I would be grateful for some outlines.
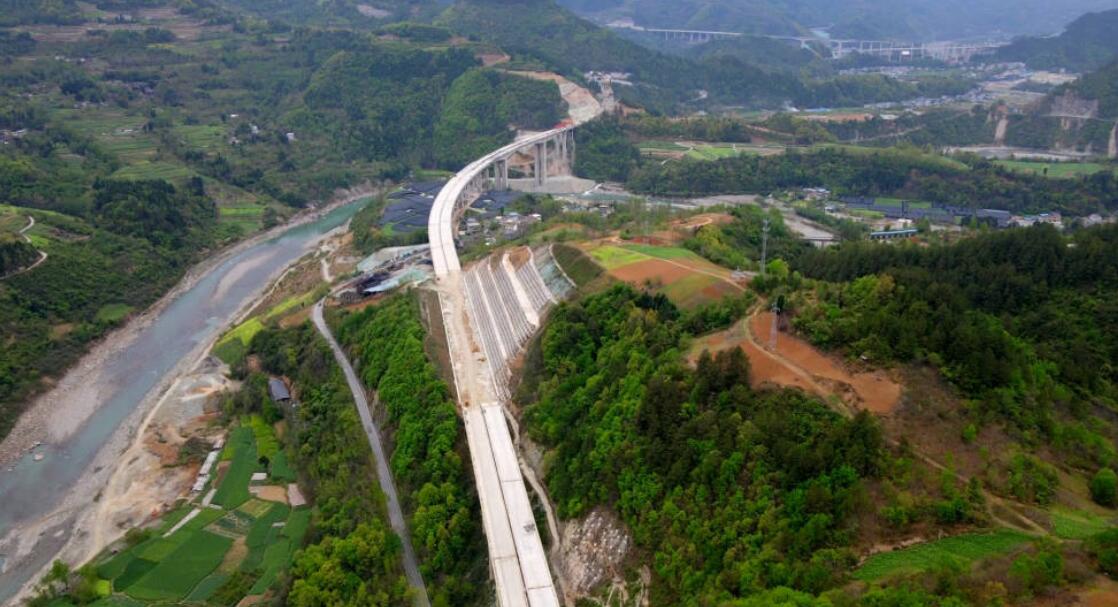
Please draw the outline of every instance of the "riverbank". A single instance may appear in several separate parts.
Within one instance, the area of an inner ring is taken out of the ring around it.
[[[177,284],[146,310],[138,314],[119,328],[112,330],[94,344],[80,360],[49,390],[39,395],[0,444],[0,467],[5,467],[40,446],[65,440],[88,419],[97,407],[99,392],[96,373],[111,357],[149,326],[162,311],[183,292],[195,286],[200,279],[226,260],[245,250],[294,228],[317,219],[335,208],[375,195],[376,190],[370,185],[348,190],[324,206],[299,212],[291,221],[223,248],[191,267]]]
[[[103,522],[109,514],[100,503],[106,496],[102,494],[119,467],[127,464],[128,453],[141,439],[140,429],[164,401],[172,386],[185,374],[198,367],[221,332],[215,330],[208,339],[203,339],[182,356],[115,428],[90,462],[74,462],[86,469],[74,484],[60,489],[63,495],[53,504],[44,504],[43,514],[14,525],[0,542],[0,553],[6,557],[0,574],[7,584],[17,579],[22,588],[16,598],[27,595],[35,581],[56,557],[73,563],[85,561],[117,537]],[[155,322],[171,303],[195,286],[222,264],[253,247],[315,220],[336,209],[374,195],[376,191],[371,185],[342,193],[328,204],[301,214],[286,224],[226,248],[193,267],[176,286],[150,308],[104,338],[52,389],[39,398],[5,441],[7,462],[14,461],[34,443],[59,444],[79,430],[99,408],[113,387],[102,375],[109,364],[119,361],[120,352]],[[259,288],[241,298],[235,314],[214,320],[224,326],[248,312],[261,292],[284,272],[289,263],[273,270]],[[252,269],[253,260],[249,259],[228,269],[226,276]],[[129,482],[112,483],[126,491]],[[316,242],[327,236],[328,231],[312,239]],[[10,598],[0,594],[0,602]]]

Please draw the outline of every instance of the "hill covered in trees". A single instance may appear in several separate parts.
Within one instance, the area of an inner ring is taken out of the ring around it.
[[[1052,37],[1027,37],[1016,39],[1012,43],[997,50],[995,56],[999,60],[1025,62],[1030,68],[1052,70],[1065,69],[1076,72],[1086,72],[1098,69],[1118,56],[1118,38],[1113,33],[1118,30],[1118,9],[1083,15],[1068,25],[1060,35]]]
[[[1076,216],[1114,209],[1118,201],[1118,177],[1108,171],[1074,179],[1053,180],[1040,176],[1013,173],[985,160],[970,157],[965,163],[907,148],[888,148],[880,150],[826,148],[764,157],[745,155],[712,161],[684,160],[666,163],[646,162],[628,176],[628,187],[637,192],[664,195],[699,195],[741,193],[764,194],[780,189],[802,187],[825,187],[841,195],[889,196],[932,201],[964,207],[998,208],[1019,212],[1039,212],[1057,210]]]
[[[789,102],[801,107],[846,106],[963,91],[968,85],[956,82],[945,90],[941,84],[909,83],[874,75],[855,75],[818,79],[801,77],[798,73],[785,71],[774,73],[749,62],[739,53],[718,54],[696,59],[668,55],[648,49],[577,17],[549,0],[459,0],[440,17],[440,23],[461,34],[496,44],[515,55],[538,61],[576,79],[588,71],[629,73],[634,86],[615,86],[614,91],[622,100],[660,112],[672,112],[682,109],[694,110],[720,106],[777,107]]]
[[[49,257],[35,269],[0,281],[0,328],[17,339],[0,356],[0,436],[5,435],[27,400],[48,376],[56,378],[96,340],[131,314],[147,308],[201,257],[246,235],[277,224],[307,204],[330,198],[338,188],[403,177],[417,168],[458,167],[482,148],[509,140],[517,128],[541,128],[557,123],[564,109],[555,85],[482,69],[472,46],[451,42],[445,29],[399,25],[388,31],[292,29],[202,1],[181,8],[161,0],[127,0],[102,5],[134,15],[135,24],[94,19],[80,10],[66,14],[67,3],[40,3],[14,14],[34,34],[66,27],[67,36],[36,41],[28,32],[0,31],[0,46],[8,58],[0,64],[0,208],[3,276],[46,253]],[[467,115],[486,118],[469,126],[469,136],[450,135]],[[29,215],[36,220],[30,244],[11,234],[27,224]],[[53,6],[82,24],[64,24],[38,5]]]
[[[1112,4],[1103,0],[1080,0],[1056,3],[1033,0],[1014,2],[1005,0],[977,3],[955,0],[944,1],[918,0],[899,4],[882,0],[861,1],[845,0],[840,1],[812,0],[797,2],[786,0],[636,0],[631,2],[574,0],[563,0],[564,5],[581,12],[606,18],[629,17],[642,26],[675,29],[699,29],[787,35],[801,34],[815,27],[826,26],[833,37],[876,39],[942,40],[976,36],[988,36],[992,32],[1015,34],[1043,34],[1050,33],[1088,11],[1113,8]]]

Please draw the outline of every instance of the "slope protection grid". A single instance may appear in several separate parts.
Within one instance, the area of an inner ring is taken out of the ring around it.
[[[523,148],[545,142],[568,131],[569,126],[529,136],[474,161],[448,181],[436,199],[430,218],[428,231],[436,281],[457,392],[472,460],[498,603],[501,607],[559,607],[558,597],[534,517],[502,402],[507,399],[507,362],[513,358],[538,326],[538,315],[526,288],[505,263],[482,262],[464,274],[455,248],[454,233],[461,202],[467,204],[466,196],[476,192],[484,171]]]

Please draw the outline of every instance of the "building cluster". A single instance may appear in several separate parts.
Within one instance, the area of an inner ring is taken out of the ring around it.
[[[24,137],[27,133],[27,129],[10,130],[0,129],[0,144],[6,145]]]
[[[904,219],[915,220],[926,219],[933,222],[949,224],[957,224],[973,219],[1000,228],[1011,227],[1014,215],[1007,211],[995,209],[975,209],[935,203],[915,205],[912,201],[902,200],[897,204],[883,204],[877,199],[871,197],[847,196],[840,199],[848,210],[861,210],[879,213],[888,219]]]
[[[224,437],[219,437],[212,446],[212,450],[208,454],[199,470],[194,484],[192,488],[192,493],[198,493],[202,491],[209,480],[224,444]]]
[[[1042,213],[1034,215],[1014,215],[1011,220],[1011,224],[1019,227],[1030,227],[1034,225],[1047,223],[1058,228],[1063,228],[1063,220],[1062,215],[1058,212]]]
[[[482,194],[470,207],[464,215],[459,226],[459,236],[467,240],[485,237],[488,244],[493,244],[498,238],[513,239],[523,234],[533,225],[542,221],[542,216],[537,213],[529,213],[523,214],[510,208],[517,200],[525,196],[521,193],[510,191],[489,191]]]

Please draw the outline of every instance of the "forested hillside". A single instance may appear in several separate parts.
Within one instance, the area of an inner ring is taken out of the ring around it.
[[[713,161],[684,160],[666,163],[646,162],[628,176],[629,187],[638,192],[667,195],[733,193],[766,194],[778,189],[797,187],[825,187],[841,195],[893,196],[932,201],[964,207],[1005,209],[1017,212],[1037,212],[1057,210],[1078,216],[1115,208],[1118,201],[1118,177],[1108,172],[1072,179],[1052,180],[1039,176],[1013,173],[989,161],[971,157],[965,163],[907,148],[889,148],[880,150],[846,149],[837,147],[763,157],[745,155]]]
[[[401,545],[389,525],[383,495],[376,481],[375,462],[346,382],[329,348],[309,323],[288,331],[265,330],[255,337],[250,347],[267,372],[290,377],[299,391],[300,403],[288,416],[300,479],[310,490],[315,502],[306,546],[297,547],[289,578],[279,583],[279,595],[287,605],[309,607],[331,604],[352,604],[359,597],[371,604],[396,605],[407,601],[409,590],[401,564]],[[230,414],[262,413],[271,421],[285,417],[268,396],[266,375],[250,375],[246,385],[227,405]]]
[[[341,319],[338,335],[352,352],[362,378],[387,413],[389,435],[395,445],[390,456],[392,472],[402,492],[404,507],[433,605],[473,605],[484,599],[487,569],[478,502],[466,453],[464,433],[448,390],[425,353],[425,330],[421,323],[417,297],[414,293],[397,295],[380,304]]]
[[[641,295],[627,287],[617,287],[575,303],[561,305],[552,315],[542,337],[539,378],[526,371],[529,383],[521,389],[535,398],[524,411],[530,433],[554,451],[546,480],[561,517],[576,517],[601,504],[616,510],[632,529],[638,545],[650,552],[655,578],[651,600],[658,605],[706,605],[789,585],[815,594],[834,585],[851,563],[849,528],[856,514],[863,479],[880,475],[885,457],[880,429],[868,415],[846,420],[816,401],[792,392],[757,393],[748,388],[749,365],[741,351],[703,357],[694,372],[685,365],[680,352],[685,333],[679,311],[662,296]]]
[[[1113,4],[1104,0],[1079,0],[1057,3],[1029,0],[1017,2],[1002,0],[975,4],[959,0],[942,1],[918,0],[901,4],[876,0],[867,2],[814,0],[804,2],[751,0],[650,0],[591,2],[584,0],[563,0],[563,4],[586,14],[608,17],[625,16],[644,26],[674,29],[697,29],[785,35],[801,34],[814,27],[826,26],[832,37],[879,39],[942,40],[988,35],[992,32],[1015,34],[1050,34],[1086,12],[1113,8]]]
[[[131,23],[66,9],[68,3],[17,4],[27,29],[65,27],[64,36],[36,40],[26,32],[0,31],[0,45],[8,59],[0,64],[0,201],[0,232],[4,245],[4,275],[48,254],[36,269],[0,281],[0,327],[18,339],[0,355],[0,437],[6,434],[22,407],[47,378],[57,378],[90,344],[131,315],[148,307],[195,262],[218,247],[283,221],[307,204],[329,199],[337,189],[385,179],[403,179],[415,168],[458,167],[486,146],[507,141],[517,127],[540,128],[557,123],[564,109],[554,84],[480,70],[475,48],[451,44],[446,30],[398,25],[390,34],[289,28],[252,19],[204,1],[177,11],[161,0],[104,5],[131,14]],[[469,126],[470,137],[450,136],[467,114],[486,118]],[[27,242],[15,235],[31,218],[36,222]]]
[[[1025,62],[1030,68],[1052,70],[1066,69],[1075,72],[1088,72],[1099,68],[1118,56],[1118,38],[1113,34],[1118,28],[1118,9],[1083,15],[1068,25],[1060,35],[1053,37],[1027,37],[1016,39],[1012,43],[997,50],[995,57],[1000,60]]]
[[[651,51],[577,17],[555,5],[553,0],[459,0],[440,17],[440,22],[465,35],[495,43],[515,54],[539,60],[572,77],[578,78],[589,70],[630,73],[635,86],[618,86],[613,89],[623,100],[661,112],[719,106],[773,107],[789,102],[801,107],[844,106],[948,92],[938,84],[908,83],[873,75],[845,76],[818,80],[804,79],[793,73],[771,73],[735,54],[711,56],[696,60]],[[968,86],[964,83],[955,83],[952,92],[962,92]]]
[[[1118,356],[1113,300],[1118,284],[1114,263],[1118,250],[1118,229],[1112,226],[1083,230],[1066,239],[1048,225],[965,240],[955,245],[924,248],[905,246],[884,248],[851,243],[835,251],[811,252],[796,259],[793,266],[806,276],[843,284],[818,287],[818,304],[807,304],[796,324],[817,343],[848,349],[881,362],[922,358],[930,361],[979,404],[974,413],[978,419],[999,419],[1038,439],[1059,440],[1069,416],[1084,418],[1097,406],[1115,402],[1113,366]],[[1111,465],[1115,450],[1108,441],[1091,440],[1089,444],[1065,444],[1085,467]]]
[[[434,126],[434,147],[437,164],[449,168],[460,167],[512,141],[515,133],[507,127],[511,125],[530,130],[540,131],[550,129],[566,116],[566,107],[554,82],[533,80],[491,71],[474,70],[455,80],[448,93],[438,121]]]

